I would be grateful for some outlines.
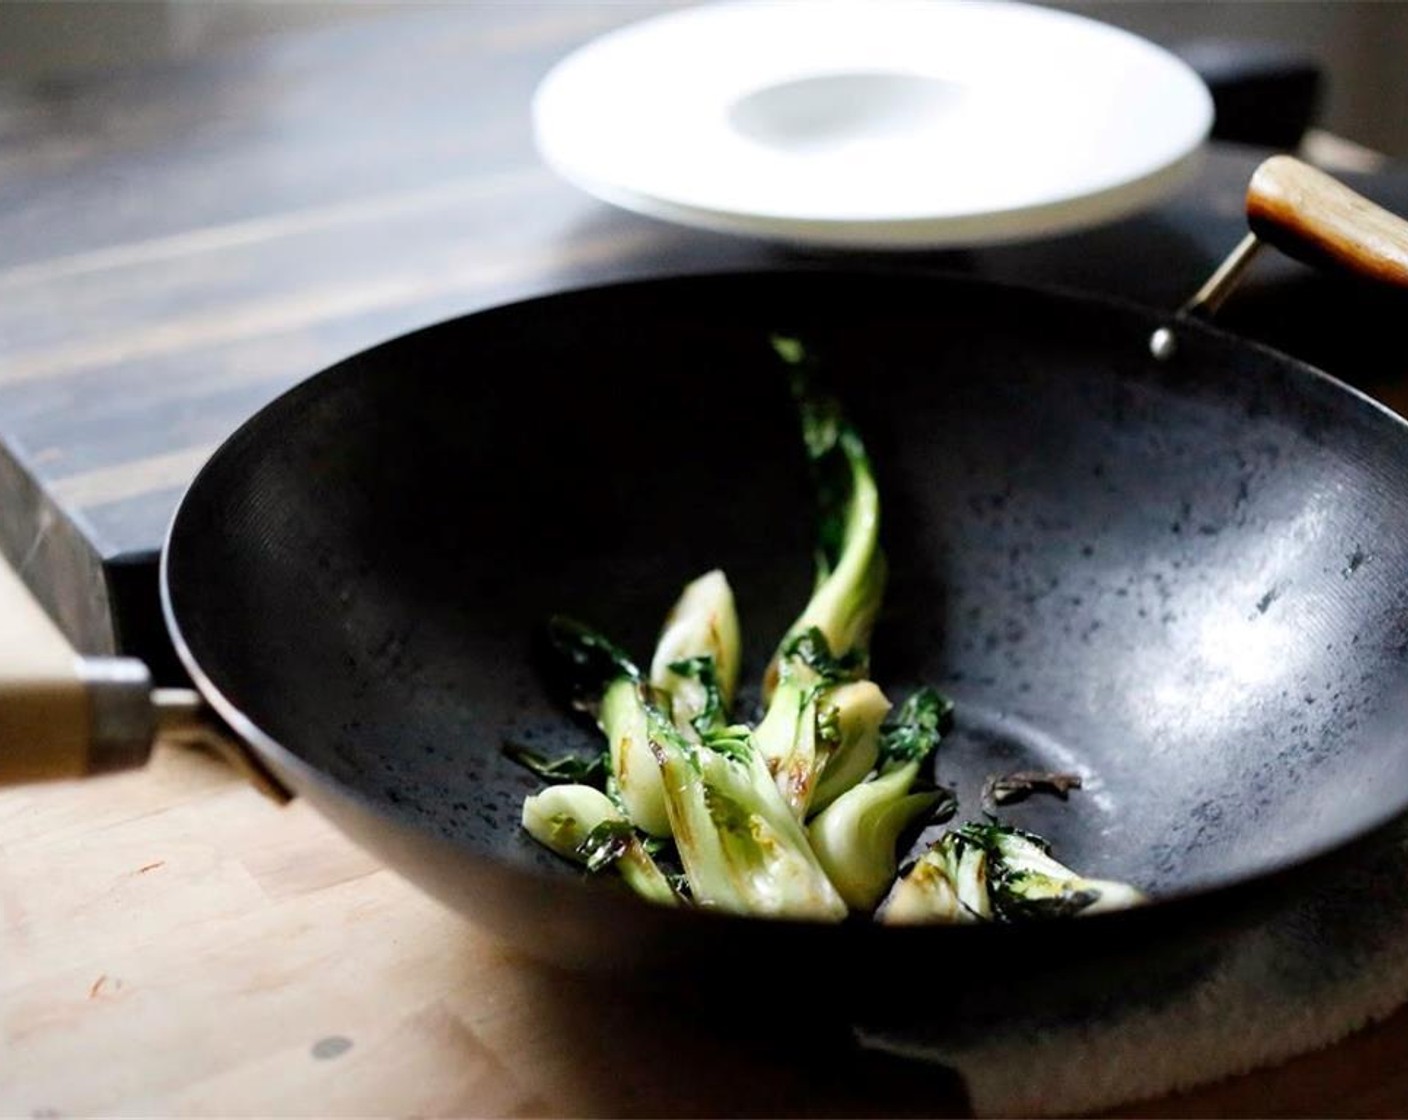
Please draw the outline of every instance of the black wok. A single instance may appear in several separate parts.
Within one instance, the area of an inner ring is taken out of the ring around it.
[[[321,373],[262,410],[225,444],[193,483],[174,520],[161,571],[165,608],[178,649],[204,695],[280,781],[421,887],[531,954],[572,966],[645,971],[751,960],[862,978],[893,954],[927,962],[924,973],[985,988],[1003,961],[1041,960],[1043,969],[1178,943],[1236,922],[1322,873],[1408,805],[1408,425],[1397,416],[1308,366],[1191,320],[1177,322],[1174,356],[1156,360],[1147,342],[1168,315],[1111,301],[934,276],[825,270],[663,279],[560,294],[470,315],[388,342]],[[1020,769],[1078,770],[1086,784],[1068,803],[1032,800],[1003,815],[1050,838],[1061,858],[1089,873],[1139,883],[1157,900],[1141,911],[1021,928],[804,926],[656,909],[540,850],[518,826],[521,799],[541,783],[502,755],[508,739],[548,753],[595,750],[594,739],[548,693],[531,651],[545,617],[564,611],[605,629],[643,657],[680,586],[709,567],[725,568],[737,593],[745,640],[744,680],[753,681],[811,587],[812,505],[794,418],[768,335],[797,334],[834,372],[877,462],[892,580],[874,642],[873,675],[893,698],[929,681],[957,700],[957,726],[937,762],[971,816],[989,775]]]

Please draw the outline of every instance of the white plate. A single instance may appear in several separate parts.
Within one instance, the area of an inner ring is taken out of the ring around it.
[[[970,245],[1031,237],[1101,223],[1155,204],[1192,174],[1212,123],[1212,100],[1196,73],[1168,52],[1121,30],[1064,12],[998,0],[744,0],[685,8],[613,31],[564,58],[542,81],[533,102],[538,151],[560,175],[609,203],[688,225],[801,243],[864,247],[928,247]]]

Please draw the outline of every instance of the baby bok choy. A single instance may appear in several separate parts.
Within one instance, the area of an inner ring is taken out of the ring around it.
[[[889,707],[878,687],[866,681],[870,637],[885,585],[885,561],[879,546],[879,495],[862,440],[844,416],[837,398],[819,389],[812,362],[796,339],[774,338],[774,347],[788,366],[817,497],[818,516],[817,581],[810,599],[779,645],[763,678],[767,711],[757,731],[757,743],[799,821],[829,803],[865,775],[874,764],[879,725]]]
[[[695,905],[734,912],[826,920],[842,919],[847,908],[824,873],[745,726],[724,724],[727,710],[715,667],[714,652],[736,659],[736,649],[708,638],[719,631],[717,609],[692,612],[676,608],[661,637],[672,643],[657,660],[672,691],[646,683],[627,654],[604,637],[582,624],[559,618],[550,627],[554,648],[572,680],[578,704],[594,712],[611,745],[612,763],[608,792],[625,808],[611,824],[623,837],[633,824],[656,835],[673,837],[690,899]],[[725,581],[714,581],[713,608],[733,605]],[[694,617],[698,625],[672,632],[683,617]],[[677,711],[680,690],[686,693],[686,718]]]
[[[1125,883],[1084,877],[1054,859],[1045,840],[1015,827],[989,822],[966,826],[969,833],[986,847],[993,861],[990,889],[994,909],[1001,919],[1008,921],[1087,914],[1135,906],[1146,900],[1142,892]]]
[[[876,914],[877,920],[889,924],[961,924],[990,920],[993,915],[989,894],[989,854],[986,847],[959,829],[948,831],[905,869]]]
[[[879,545],[880,499],[870,461],[859,434],[845,416],[837,397],[819,388],[815,365],[797,339],[774,337],[773,347],[789,368],[791,390],[800,415],[804,443],[813,477],[818,517],[816,583],[810,599],[781,642],[764,678],[765,699],[770,697],[781,678],[788,651],[799,638],[815,630],[825,641],[819,644],[857,679],[867,676],[870,637],[883,595],[887,567]]]
[[[872,911],[896,877],[898,859],[896,849],[901,835],[923,818],[937,816],[942,810],[951,813],[955,803],[950,791],[934,788],[913,792],[922,765],[937,747],[950,717],[952,704],[929,687],[915,692],[901,708],[895,720],[886,726],[880,750],[881,768],[867,780],[846,790],[812,820],[807,830],[815,852],[835,886],[852,909]]]
[[[694,902],[699,906],[744,914],[836,921],[846,916],[846,906],[811,849],[805,832],[782,796],[747,727],[731,726],[693,743],[657,712],[652,715],[651,746],[660,768],[673,835]]]
[[[552,786],[525,799],[522,812],[522,825],[538,841],[563,857],[583,864],[589,871],[598,872],[612,866],[636,893],[655,903],[674,905],[678,898],[669,880],[653,859],[627,819],[607,796],[592,786],[566,784]]]
[[[814,627],[793,639],[782,652],[778,685],[755,733],[756,744],[797,820],[805,820],[823,786],[826,792],[817,807],[830,801],[869,771],[878,752],[879,728],[891,705],[874,683],[856,680],[856,666],[833,657],[820,630]]]
[[[651,701],[650,688],[629,656],[599,633],[577,621],[557,615],[549,622],[549,637],[561,670],[567,678],[576,706],[592,713],[607,740],[609,759],[608,791],[621,805],[630,822],[655,837],[667,837],[670,829],[659,772],[649,747],[647,713]]]
[[[994,920],[1008,922],[1086,914],[1130,907],[1145,902],[1145,895],[1130,885],[1114,881],[1086,878],[1052,858],[1048,842],[1020,829],[991,820],[969,823],[946,833],[905,871],[878,913],[880,920],[890,922]]]
[[[691,739],[726,725],[737,689],[741,656],[740,629],[732,591],[723,571],[713,570],[688,584],[666,619],[652,659],[649,682],[660,693],[670,696],[672,718],[678,728]]]
[[[770,340],[789,378],[817,499],[816,577],[809,598],[775,648],[761,680],[762,717],[755,727],[734,720],[743,653],[734,594],[722,571],[711,571],[687,584],[663,623],[646,674],[628,654],[589,627],[559,617],[548,627],[557,662],[571,683],[574,705],[592,714],[608,743],[598,759],[541,760],[519,750],[517,757],[554,786],[525,800],[522,823],[534,837],[562,856],[596,870],[612,867],[639,894],[654,901],[748,915],[837,922],[853,910],[893,924],[1011,922],[1133,905],[1143,896],[1127,885],[1083,877],[1055,860],[1044,840],[991,820],[948,829],[900,870],[901,845],[922,828],[954,814],[953,794],[932,782],[931,759],[952,722],[953,704],[929,687],[916,690],[896,712],[870,674],[870,641],[885,587],[886,562],[879,543],[880,496],[867,449],[803,344],[779,335]],[[604,777],[605,793],[582,783]]]
[[[648,682],[630,656],[604,636],[579,622],[559,616],[549,622],[549,638],[577,706],[593,713],[608,743],[609,767],[608,791],[620,802],[631,822],[654,837],[669,837],[670,827],[659,770],[649,743],[649,713],[652,708],[667,710],[683,733],[693,739],[724,726],[737,682],[740,656],[739,628],[732,592],[722,572],[714,571],[688,584],[670,612],[657,643]]]

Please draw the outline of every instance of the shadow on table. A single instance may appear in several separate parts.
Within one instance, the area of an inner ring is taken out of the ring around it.
[[[966,1116],[970,1113],[960,1081],[951,1071],[866,1052],[854,1045],[845,1023],[815,1023],[799,1030],[786,994],[792,979],[780,974],[777,991],[739,990],[735,1009],[706,1011],[649,993],[628,993],[608,982],[521,962],[520,1013],[540,1031],[535,1045],[554,1048],[559,1081],[590,1114],[621,1116],[796,1116],[801,1117]]]

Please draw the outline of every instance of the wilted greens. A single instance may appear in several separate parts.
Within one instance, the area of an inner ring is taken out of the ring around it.
[[[613,866],[637,893],[653,902],[672,906],[678,899],[670,882],[652,858],[630,822],[607,796],[595,788],[581,785],[555,785],[524,800],[522,824],[534,838],[560,855],[583,864],[589,871],[598,872]]]
[[[870,639],[885,587],[886,562],[879,543],[880,500],[868,453],[835,394],[822,386],[816,361],[795,337],[770,339],[793,393],[817,500],[816,571],[812,594],[780,641],[759,685],[766,709],[755,727],[734,718],[743,650],[734,596],[723,571],[709,571],[686,585],[664,621],[645,674],[627,652],[587,624],[557,616],[547,626],[552,665],[574,707],[591,715],[606,741],[599,757],[550,760],[516,747],[511,755],[552,785],[524,801],[523,825],[537,841],[593,873],[613,872],[649,901],[743,914],[834,922],[855,911],[888,923],[1012,921],[1085,913],[1137,904],[1143,895],[1127,885],[1083,877],[1055,860],[1043,840],[989,818],[942,830],[957,808],[954,794],[936,781],[936,757],[954,718],[954,703],[931,687],[916,688],[896,710],[870,675]],[[900,869],[902,855],[917,846],[919,854]]]
[[[966,824],[941,835],[905,870],[877,914],[879,921],[898,924],[938,920],[963,922],[989,920],[1008,922],[1089,914],[1136,905],[1144,901],[1143,894],[1127,884],[1083,877],[1051,858],[1049,844],[1028,832],[990,820]]]

